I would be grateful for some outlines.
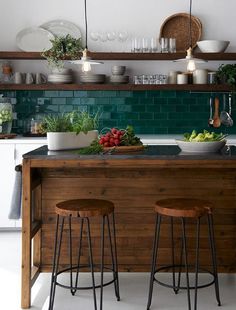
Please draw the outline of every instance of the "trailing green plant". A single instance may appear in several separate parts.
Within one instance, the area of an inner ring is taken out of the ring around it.
[[[218,83],[224,83],[230,85],[235,91],[236,87],[236,64],[221,64],[216,73],[216,75]]]
[[[46,132],[76,132],[76,134],[79,134],[80,132],[87,133],[88,131],[97,129],[99,121],[99,114],[98,112],[94,115],[89,114],[88,112],[80,111],[73,111],[69,113],[65,113],[58,115],[49,115],[44,118],[41,126],[43,131]]]
[[[64,63],[63,59],[69,58],[73,59],[77,59],[79,58],[79,54],[83,49],[81,38],[77,39],[68,34],[69,35],[63,36],[57,36],[53,39],[49,41],[53,44],[52,45],[51,49],[42,52],[41,55],[46,58],[50,67],[62,68]]]

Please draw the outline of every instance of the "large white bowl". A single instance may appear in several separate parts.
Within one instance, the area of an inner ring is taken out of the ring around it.
[[[197,45],[201,51],[201,52],[216,53],[224,52],[228,46],[230,42],[231,41],[213,40],[202,40],[204,41],[199,41],[198,40]]]
[[[226,140],[207,142],[189,142],[181,140],[176,140],[177,145],[178,145],[182,152],[193,153],[215,153],[220,151],[225,145],[227,141]]]

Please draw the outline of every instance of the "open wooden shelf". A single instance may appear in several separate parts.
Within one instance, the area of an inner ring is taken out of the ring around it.
[[[175,60],[180,58],[184,58],[186,56],[186,52],[170,53],[141,53],[119,52],[90,52],[90,56],[95,60],[138,60],[136,61],[143,60]],[[44,60],[44,59],[39,52],[33,52],[11,51],[0,51],[0,59],[4,59],[27,60]],[[194,53],[195,57],[207,60],[236,60],[236,53]],[[78,58],[81,56],[79,53]]]
[[[0,84],[0,90],[79,90],[83,91],[90,90],[105,90],[103,91],[110,90],[138,91],[153,90],[164,90],[191,91],[214,92],[222,92],[226,91],[227,92],[232,89],[227,85],[199,85],[194,84],[178,85],[173,84],[151,85],[146,85],[124,84],[115,85],[113,84],[42,84],[38,85],[34,84]]]

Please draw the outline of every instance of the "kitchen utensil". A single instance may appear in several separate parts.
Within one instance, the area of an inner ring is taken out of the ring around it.
[[[224,147],[227,141],[224,139],[219,141],[203,142],[191,142],[180,140],[175,140],[182,152],[191,153],[215,153],[217,152]]]
[[[229,117],[230,115],[229,121],[229,125],[230,127],[233,126],[233,120],[231,115],[232,113],[232,96],[233,95],[229,94]]]
[[[53,35],[58,36],[65,36],[68,34],[77,39],[81,38],[81,33],[79,27],[75,24],[69,21],[64,20],[60,19],[56,19],[58,20],[53,20],[40,25],[40,27],[46,30],[51,32]]]
[[[221,126],[221,121],[219,115],[219,99],[220,98],[216,97],[214,103],[214,110],[213,123],[213,127],[217,128]]]
[[[209,52],[210,53],[214,52],[217,53],[224,52],[228,46],[230,42],[231,41],[213,40],[204,40],[202,41],[198,41],[197,44],[200,50],[205,53]]]
[[[210,97],[209,104],[210,110],[210,114],[208,122],[208,125],[211,127],[213,127],[213,121],[214,123],[213,116],[213,99],[214,98]]]
[[[39,27],[30,27],[32,28],[27,28],[22,30],[17,34],[16,39],[17,46],[22,50],[28,52],[41,52],[44,50],[49,50],[52,46],[51,40],[55,38],[53,34],[51,32]]]
[[[230,125],[231,123],[231,118],[228,112],[226,112],[226,96],[224,93],[223,98],[223,109],[220,114],[220,119],[222,124],[228,127],[232,125]]]

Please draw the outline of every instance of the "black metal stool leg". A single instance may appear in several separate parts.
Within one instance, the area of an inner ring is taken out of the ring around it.
[[[116,281],[116,287],[117,301],[120,301],[119,283],[118,268],[118,264],[117,251],[116,236],[116,232],[115,215],[113,211],[112,215],[112,219],[113,233],[114,250],[115,265]]]
[[[100,310],[102,310],[103,304],[103,284],[104,268],[104,230],[105,220],[105,216],[102,217],[101,234],[101,264],[100,268],[101,274],[101,280],[100,297]]]
[[[115,294],[118,302],[120,300],[119,291],[119,287],[117,282],[118,278],[117,266],[116,265],[114,255],[112,240],[111,236],[111,232],[110,225],[109,216],[106,216],[107,222],[108,232],[110,247],[112,263],[113,277],[114,282]]]
[[[215,246],[215,242],[213,226],[213,218],[212,214],[208,214],[208,218],[207,216],[208,221],[208,225],[209,237],[211,252],[213,268],[214,279],[215,287],[215,291],[216,297],[218,304],[218,306],[221,306],[221,304],[219,292],[219,285],[217,269],[216,250]]]
[[[94,271],[93,258],[92,249],[91,238],[90,227],[90,223],[89,218],[86,218],[87,226],[88,239],[89,253],[90,265],[92,280],[93,292],[94,306],[95,310],[97,310],[97,302],[96,297],[95,282]]]
[[[195,289],[194,306],[194,310],[197,310],[197,300],[198,284],[198,279],[199,263],[199,244],[200,228],[200,218],[198,218],[197,221],[197,225],[196,242],[196,254],[195,271]]]
[[[182,229],[183,247],[185,263],[186,280],[187,286],[187,293],[188,305],[188,309],[191,310],[191,306],[190,291],[189,278],[188,263],[187,246],[186,237],[185,222],[185,218],[181,218],[182,225]]]
[[[51,287],[49,303],[49,310],[53,310],[54,301],[55,297],[55,292],[56,286],[57,276],[59,265],[60,254],[61,248],[62,239],[63,235],[64,221],[64,217],[62,217],[61,227],[59,239],[58,241],[59,223],[60,218],[58,214],[57,218],[57,222],[55,246],[54,253],[53,266],[53,270],[51,283]]]
[[[154,279],[156,267],[157,254],[159,241],[160,231],[161,217],[158,213],[156,216],[156,220],[154,238],[153,249],[152,258],[151,273],[150,278],[149,291],[147,307],[147,310],[149,310],[152,301],[153,287]]]
[[[172,252],[171,250],[172,256],[172,271],[173,285],[173,289],[176,295],[178,293],[178,289],[176,288],[176,284],[175,267],[175,251],[174,236],[173,221],[173,217],[170,217],[171,225],[171,244]]]
[[[69,226],[69,249],[70,265],[70,282],[71,290],[70,290],[72,295],[74,296],[75,292],[74,288],[73,287],[73,277],[72,270],[73,266],[72,261],[72,238],[71,221],[71,214],[68,218]]]
[[[80,230],[79,241],[78,257],[77,266],[76,276],[75,283],[75,287],[73,296],[76,293],[78,285],[79,270],[80,262],[81,255],[82,243],[83,237],[82,239],[83,233],[83,228],[84,220],[82,217],[81,222]]]

